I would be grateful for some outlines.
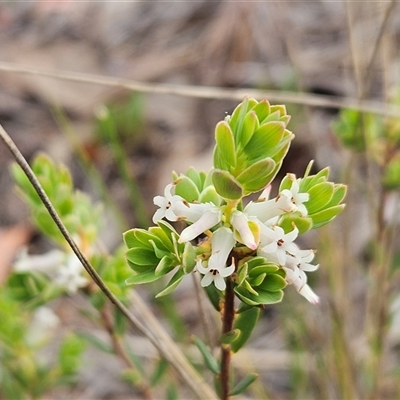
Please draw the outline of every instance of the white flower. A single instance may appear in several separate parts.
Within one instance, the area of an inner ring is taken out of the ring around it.
[[[182,202],[185,200],[180,196],[176,195],[172,195],[171,191],[174,185],[169,183],[165,188],[164,192],[164,196],[158,196],[154,197],[153,201],[159,208],[155,213],[153,217],[153,222],[156,223],[164,217],[171,221],[177,221],[178,219],[177,215],[174,212],[173,205],[178,202]]]
[[[242,212],[236,210],[232,213],[231,220],[232,226],[237,230],[240,235],[242,242],[248,247],[253,250],[257,249],[258,245],[258,242],[254,236],[250,228],[249,223],[248,217]]]
[[[285,266],[283,268],[286,273],[286,280],[288,284],[292,284],[300,294],[313,304],[317,304],[319,302],[319,298],[312,290],[307,283],[307,277],[304,271],[315,271],[319,265],[313,265],[309,263],[314,257],[315,252],[312,250],[299,250],[295,256],[289,255],[287,257]]]
[[[229,229],[225,227],[221,227],[214,232],[211,241],[212,253],[210,258],[209,258],[207,267],[203,267],[203,263],[200,259],[196,265],[197,270],[205,276],[202,279],[201,284],[204,288],[213,282],[216,288],[220,290],[225,290],[226,286],[224,278],[229,276],[235,271],[235,266],[233,262],[228,268],[226,265],[228,257],[235,243],[233,232]]]
[[[309,193],[299,193],[299,180],[297,180],[293,174],[288,174],[289,179],[292,180],[292,185],[290,189],[285,189],[280,192],[280,195],[283,195],[290,199],[294,207],[294,211],[299,211],[305,217],[308,213],[306,206],[302,203],[309,201]]]
[[[222,216],[222,213],[220,209],[208,202],[209,208],[204,210],[198,214],[199,218],[194,223],[183,230],[178,241],[179,243],[183,243],[191,240],[218,224],[221,220]]]
[[[291,200],[291,194],[288,196],[286,192],[282,195],[282,193],[275,198],[268,200],[270,189],[269,185],[262,193],[257,201],[248,203],[244,210],[247,215],[255,216],[260,221],[263,223],[286,212],[290,212],[295,211],[295,207]]]
[[[59,265],[64,261],[65,257],[65,253],[60,250],[54,249],[44,254],[40,255],[28,255],[28,254],[25,248],[21,253],[16,261],[13,266],[14,270],[18,272],[31,271],[37,271],[46,273],[50,273],[56,270]]]
[[[292,242],[298,237],[298,230],[296,226],[291,232],[286,234],[280,226],[275,226],[271,228],[262,225],[261,234],[261,247],[259,250],[259,254],[273,262],[277,262],[279,265],[284,266],[286,262],[287,254],[295,255],[299,248]]]
[[[56,276],[55,281],[58,285],[66,289],[68,293],[72,294],[76,292],[80,288],[84,287],[88,284],[89,280],[81,275],[84,269],[81,263],[75,254],[70,254],[63,265],[59,269]]]
[[[30,272],[34,271],[43,272],[53,279],[56,284],[64,289],[66,289],[68,293],[75,293],[79,288],[84,287],[88,284],[88,279],[81,275],[85,268],[83,268],[78,258],[72,253],[68,253],[58,250],[52,250],[42,255],[29,255],[25,252],[14,264],[14,269],[19,272],[26,271]]]

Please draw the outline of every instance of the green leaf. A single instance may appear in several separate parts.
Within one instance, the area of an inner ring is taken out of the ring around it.
[[[226,199],[234,200],[238,200],[242,198],[243,194],[243,190],[242,186],[238,183],[234,177],[227,172],[222,170],[215,169],[213,172],[212,179],[213,183],[218,194],[222,197]]]
[[[328,204],[325,205],[325,208],[330,208],[340,204],[346,195],[347,189],[346,185],[337,184],[334,188],[334,192],[332,197]]]
[[[155,387],[160,381],[165,374],[168,368],[169,364],[166,360],[162,358],[158,362],[150,378],[150,383],[151,387]]]
[[[312,215],[311,217],[313,221],[313,229],[319,228],[320,227],[326,224],[332,220],[334,218],[344,209],[345,205],[346,204],[340,204],[342,205],[335,206]]]
[[[196,186],[199,192],[202,190],[204,181],[204,173],[202,173],[198,171],[193,167],[190,167],[185,173],[185,174],[189,179],[193,181],[193,182]]]
[[[168,284],[165,289],[158,293],[155,297],[157,298],[170,294],[179,284],[182,280],[185,275],[184,271],[180,268],[173,276]]]
[[[243,284],[248,275],[248,265],[249,264],[245,263],[238,269],[237,280],[237,285],[240,286]]]
[[[218,206],[221,205],[222,200],[220,196],[218,194],[213,185],[209,185],[201,192],[198,201],[201,203],[205,203],[210,202]]]
[[[229,396],[233,396],[237,395],[241,393],[245,390],[258,378],[258,374],[254,373],[251,373],[243,378],[232,390],[229,394]]]
[[[253,306],[267,304],[272,304],[277,303],[281,301],[283,297],[283,292],[282,290],[270,292],[258,290],[258,294],[257,296],[251,293],[242,287],[235,287],[234,290],[237,295],[243,302]]]
[[[249,276],[252,277],[253,277],[264,274],[268,274],[273,273],[279,270],[279,268],[277,265],[270,263],[272,264],[268,264],[255,267],[251,269],[250,268]]]
[[[243,187],[247,193],[256,192],[265,188],[269,181],[270,176],[276,165],[274,161],[270,158],[266,158],[255,163],[251,165],[239,174],[236,179]]]
[[[125,280],[126,285],[139,284],[149,283],[154,281],[160,278],[160,276],[156,275],[154,271],[155,270],[147,270],[142,273],[133,275],[131,276]]]
[[[232,331],[222,334],[219,340],[221,344],[228,345],[230,345],[233,341],[237,340],[241,333],[239,329],[233,329]]]
[[[80,365],[81,356],[85,347],[84,340],[75,334],[71,333],[66,335],[61,344],[58,357],[59,363],[61,370],[64,375],[71,375],[76,373]]]
[[[265,153],[269,154],[270,149],[275,148],[280,142],[284,134],[285,129],[285,125],[281,122],[269,122],[260,126],[254,133],[251,139],[243,150],[248,155],[250,159],[256,159]]]
[[[313,221],[312,217],[308,216],[305,217],[300,215],[297,211],[293,213],[288,213],[282,215],[279,221],[279,225],[283,228],[286,233],[293,230],[293,224],[295,224],[299,231],[299,234],[303,234],[313,228]]]
[[[206,366],[209,370],[215,374],[219,374],[220,372],[220,367],[218,363],[204,342],[199,338],[195,336],[192,336],[192,340],[193,342],[199,350],[203,357]]]
[[[178,182],[175,187],[175,194],[180,196],[182,197],[189,202],[193,202],[197,200],[198,200],[199,194],[199,190],[195,183],[189,178],[183,175],[178,178],[177,182]]]
[[[323,209],[325,205],[329,203],[333,195],[334,187],[333,183],[329,182],[322,182],[310,188],[308,192],[310,196],[309,201],[305,204],[308,211],[309,215],[311,215]]]
[[[155,274],[161,277],[162,276],[168,273],[174,268],[176,267],[176,265],[175,260],[168,255],[165,255],[159,262],[156,267],[155,270]]]
[[[182,255],[182,263],[183,271],[184,271],[186,275],[193,271],[194,268],[196,264],[196,259],[195,261],[196,256],[196,252],[193,246],[188,242],[185,245],[184,251]]]
[[[261,125],[270,113],[270,103],[266,100],[262,100],[251,110],[255,112],[260,123]]]
[[[257,287],[257,290],[260,294],[260,291],[266,291],[271,292],[278,291],[286,287],[288,285],[287,284],[284,278],[279,275],[274,273],[275,274],[270,274],[266,276],[266,277],[261,284]]]
[[[138,265],[152,265],[156,266],[159,262],[159,260],[154,253],[154,251],[136,247],[137,248],[132,248],[127,251],[126,254],[126,258],[132,263]]]
[[[236,162],[236,154],[235,143],[233,133],[228,123],[224,121],[220,121],[216,126],[215,133],[216,143],[218,147],[219,151],[219,155],[222,159],[222,161],[231,167],[235,168]]]
[[[259,122],[256,113],[252,110],[248,112],[244,118],[243,128],[242,129],[238,134],[237,140],[238,146],[243,149],[247,144],[250,140],[253,135],[255,130],[259,128]]]
[[[233,112],[229,120],[229,124],[231,128],[235,138],[238,138],[243,127],[245,117],[249,109],[251,109],[259,103],[254,99],[250,98],[250,99],[246,97],[243,102],[238,105]]]
[[[257,324],[260,314],[260,308],[254,307],[246,311],[241,312],[236,318],[234,322],[234,327],[233,325],[234,330],[239,330],[240,334],[236,340],[231,343],[231,349],[235,354],[239,349],[243,347],[250,337],[252,332]]]
[[[257,276],[250,280],[250,284],[253,288],[253,286],[257,287],[257,286],[261,285],[261,284],[264,280],[267,274],[265,273],[264,273],[257,275]]]

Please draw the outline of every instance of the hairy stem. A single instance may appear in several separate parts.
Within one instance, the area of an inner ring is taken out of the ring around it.
[[[231,354],[231,350],[229,345],[221,344],[221,369],[220,376],[221,392],[221,396],[222,400],[226,400],[229,398],[230,386],[229,384],[230,380],[230,370]],[[223,313],[223,322],[222,333],[224,334],[232,331],[235,313],[234,304],[234,294],[231,281],[228,278],[226,282],[227,286],[225,292],[225,299]]]

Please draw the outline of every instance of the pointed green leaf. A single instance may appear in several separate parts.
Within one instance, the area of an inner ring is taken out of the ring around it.
[[[236,153],[234,137],[231,128],[227,122],[221,121],[216,125],[215,134],[216,141],[219,151],[219,155],[222,159],[222,161],[231,167],[235,167],[236,163]]]
[[[244,118],[243,128],[239,133],[238,131],[237,140],[237,145],[241,147],[243,149],[247,144],[250,140],[255,131],[256,130],[257,130],[259,126],[259,122],[256,113],[252,110],[248,112]]]
[[[251,282],[251,286],[256,287],[260,285],[264,280],[267,274],[265,272],[254,277],[250,282]]]
[[[204,288],[204,289],[212,305],[216,311],[220,312],[220,303],[222,299],[222,295],[220,291],[216,289],[214,285],[210,285]]]
[[[261,125],[270,113],[270,103],[266,100],[261,100],[252,110],[255,112],[260,123]]]
[[[229,124],[236,139],[238,136],[238,132],[240,132],[243,126],[245,116],[249,110],[256,106],[259,103],[254,99],[250,98],[250,99],[246,97],[235,109],[232,114],[229,120]]]
[[[332,197],[328,204],[325,205],[325,208],[330,208],[340,204],[346,195],[347,189],[346,185],[345,185],[338,184],[334,186],[334,192]]]
[[[321,210],[329,203],[332,198],[334,190],[334,185],[330,182],[322,182],[310,188],[308,191],[310,198],[305,204],[308,211],[309,215],[311,215]]]
[[[237,278],[237,285],[240,286],[241,286],[248,275],[248,265],[249,264],[245,263],[239,268]]]
[[[313,229],[315,229],[320,227],[326,224],[332,220],[334,218],[344,209],[345,205],[346,204],[340,204],[342,205],[335,206],[312,215],[311,217],[313,221]]]
[[[260,308],[254,307],[246,311],[241,312],[235,319],[233,328],[240,331],[240,335],[236,340],[231,343],[231,347],[232,351],[236,353],[239,349],[243,347],[250,337],[252,332],[257,324],[260,314]]]
[[[243,189],[234,177],[227,172],[221,170],[215,169],[213,172],[212,179],[214,186],[216,190],[220,196],[226,199],[234,200],[238,200],[242,198],[243,194]]]
[[[165,289],[158,293],[155,297],[157,298],[170,294],[179,284],[182,280],[185,275],[184,271],[180,268],[174,275],[169,282]]]
[[[188,274],[193,271],[194,268],[196,264],[196,253],[194,248],[188,241],[185,245],[184,251],[182,255],[182,266],[185,273],[186,274]]]
[[[243,150],[248,155],[250,159],[257,159],[262,155],[266,153],[271,149],[275,148],[280,142],[284,134],[285,129],[285,125],[281,122],[269,122],[260,126],[254,133],[251,139]]]
[[[258,374],[256,373],[251,373],[243,378],[232,390],[229,394],[229,396],[233,396],[237,395],[241,393],[245,390],[258,378]]]
[[[173,260],[170,256],[166,255],[159,261],[154,271],[156,275],[160,276],[164,275],[168,273],[174,268],[176,267],[175,260]]]
[[[126,253],[126,257],[128,260],[134,264],[141,265],[156,265],[159,263],[159,259],[155,256],[154,251],[141,248],[130,248]]]
[[[220,368],[218,363],[204,342],[199,338],[195,336],[192,336],[192,340],[193,342],[199,350],[201,354],[203,357],[205,364],[209,370],[215,374],[219,374],[220,372]]]
[[[142,273],[133,275],[126,279],[125,283],[127,284],[125,285],[140,284],[149,283],[154,281],[160,278],[160,276],[156,275],[153,270],[149,270]]]
[[[274,161],[270,158],[266,158],[255,163],[251,165],[242,172],[237,177],[238,182],[241,184],[247,193],[256,192],[263,189],[268,183],[270,174],[274,169],[276,165]]]

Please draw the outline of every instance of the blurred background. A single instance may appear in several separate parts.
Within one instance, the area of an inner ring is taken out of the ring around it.
[[[385,154],[384,141],[369,141],[361,150],[340,140],[336,130],[347,130],[338,104],[367,106],[379,111],[396,110],[398,119],[373,114],[379,126],[397,126],[400,110],[396,108],[400,79],[400,8],[396,1],[364,2],[338,1],[245,2],[200,0],[179,2],[149,1],[134,2],[14,1],[0,3],[0,121],[28,160],[41,151],[70,167],[76,187],[109,204],[105,212],[106,228],[100,235],[111,252],[121,243],[123,230],[148,224],[155,209],[152,200],[171,179],[171,171],[184,172],[191,166],[205,170],[211,167],[215,124],[231,112],[238,102],[234,89],[263,90],[272,94],[281,93],[283,101],[266,97],[273,104],[285,103],[292,118],[289,127],[296,136],[280,176],[290,171],[301,177],[310,159],[314,159],[316,170],[331,166],[331,180],[348,184],[347,208],[331,226],[304,236],[304,248],[318,248],[319,271],[309,279],[322,300],[320,306],[312,306],[288,287],[283,304],[265,307],[260,325],[238,364],[243,370],[255,370],[261,375],[248,398],[299,399],[368,398],[399,398],[400,315],[398,237],[398,187],[384,187],[380,154]],[[0,146],[0,276],[4,282],[16,254],[25,246],[38,255],[52,247],[28,222],[30,212],[16,194],[7,168],[12,159],[5,146]],[[115,364],[99,365],[100,355],[91,352],[79,385],[67,395],[77,398],[133,398],[132,390],[119,380]],[[190,281],[174,292],[173,312],[165,313],[165,304],[154,302],[152,291],[142,287],[142,294],[178,342],[188,333],[200,331]],[[12,71],[18,67],[50,72],[72,72],[158,84],[166,93],[81,82]],[[54,305],[65,326],[80,325],[73,306],[80,299],[68,298],[65,306]],[[371,249],[378,244],[385,257],[379,261]],[[197,87],[208,87],[207,95],[198,95]],[[233,91],[220,94],[215,88],[227,88]]]

